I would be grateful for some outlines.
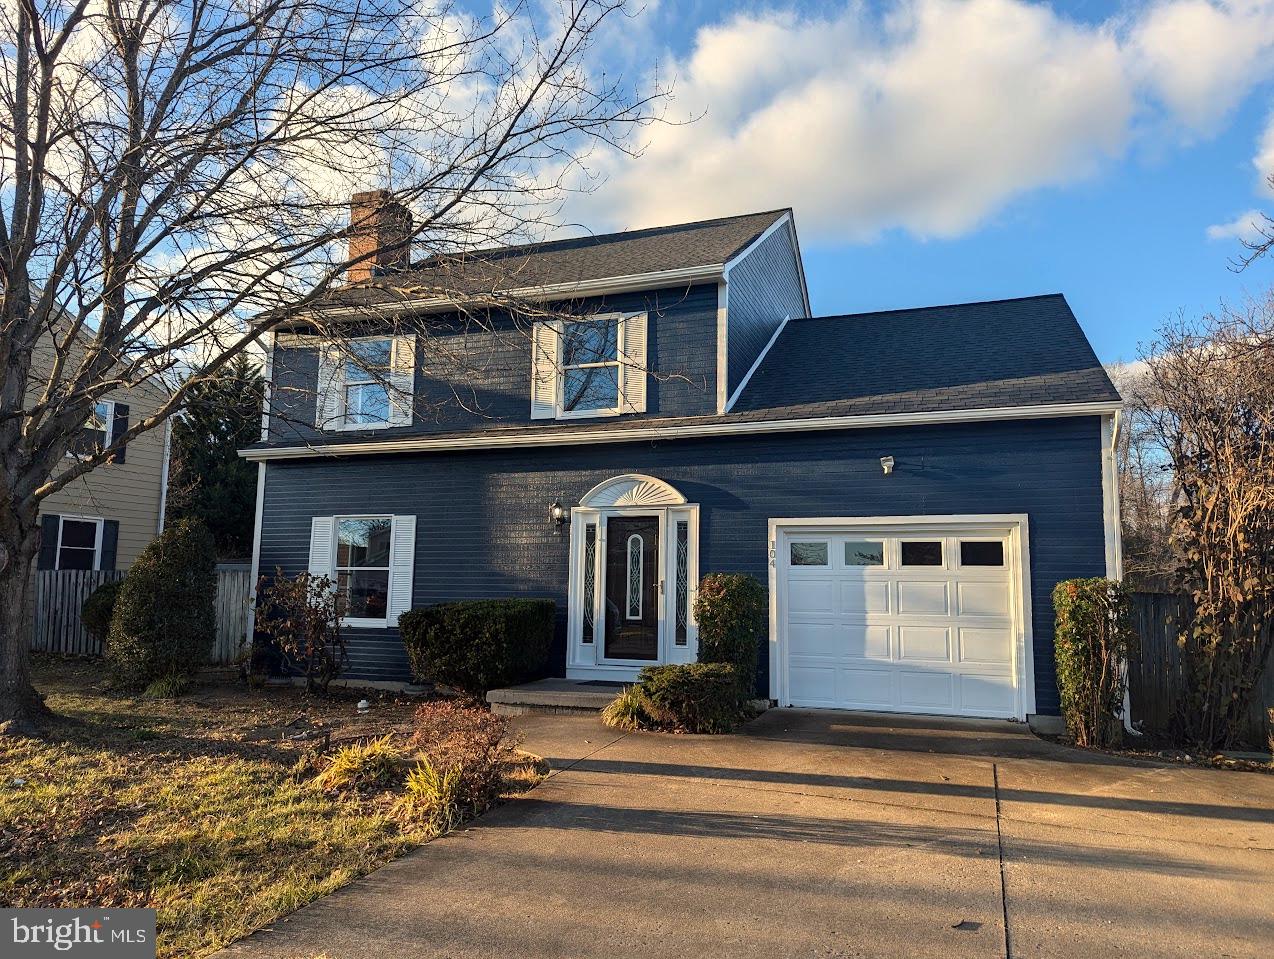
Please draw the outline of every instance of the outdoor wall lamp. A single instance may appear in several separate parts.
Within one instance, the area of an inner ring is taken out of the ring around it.
[[[884,475],[889,475],[893,472],[895,461],[893,456],[884,456],[880,458],[880,462]]]
[[[550,522],[553,528],[554,532],[560,532],[568,520],[569,515],[567,510],[559,501],[555,500],[548,508],[548,513]]]

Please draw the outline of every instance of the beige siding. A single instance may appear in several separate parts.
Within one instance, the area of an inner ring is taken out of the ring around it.
[[[159,525],[164,474],[165,426],[143,434],[128,443],[124,464],[105,463],[43,501],[40,514],[73,515],[119,521],[116,569],[127,569],[145,546],[156,537]],[[130,426],[159,407],[163,394],[157,387],[142,387],[110,394],[105,398],[129,405]]]

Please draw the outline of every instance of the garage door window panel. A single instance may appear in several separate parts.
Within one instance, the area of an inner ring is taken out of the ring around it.
[[[827,567],[829,563],[829,545],[827,541],[795,541],[791,543],[790,560],[792,566],[819,567]]]
[[[1004,544],[1002,540],[966,540],[962,539],[959,544],[960,564],[962,568],[978,567],[997,568],[1003,568],[1005,564]]]
[[[844,542],[844,562],[847,567],[883,567],[885,563],[884,541],[856,540],[851,539]]]
[[[902,540],[900,547],[901,566],[906,567],[942,567],[944,563],[943,540],[936,540]]]

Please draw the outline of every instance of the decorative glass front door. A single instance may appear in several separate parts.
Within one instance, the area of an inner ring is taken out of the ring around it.
[[[605,562],[605,593],[603,657],[608,660],[653,661],[659,659],[660,559],[658,544],[659,518],[651,516],[612,516],[607,523]]]

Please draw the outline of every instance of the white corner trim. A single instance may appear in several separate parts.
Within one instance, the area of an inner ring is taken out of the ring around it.
[[[1117,412],[1101,417],[1101,458],[1106,578],[1118,581],[1123,578],[1122,547],[1122,535],[1119,500],[1117,455],[1116,450],[1119,425]]]
[[[927,412],[815,417],[799,419],[701,423],[610,429],[585,430],[562,427],[541,429],[519,428],[484,435],[395,437],[357,443],[313,445],[239,450],[240,457],[256,462],[324,456],[345,456],[442,451],[645,442],[659,440],[730,437],[785,432],[811,432],[848,429],[861,429],[1109,415],[1118,410],[1118,403],[1094,402]]]
[[[739,384],[726,404],[725,412],[731,411],[751,379],[783,332],[791,317],[786,315]]]
[[[263,387],[261,425],[261,441],[268,441],[270,430],[270,411],[273,394],[273,375],[274,353],[279,335],[272,331],[266,334],[265,357],[263,367]],[[299,339],[294,336],[288,339]]]
[[[257,585],[260,575],[260,558],[262,535],[262,526],[267,464],[259,461],[255,508],[252,553],[251,557],[248,612],[244,641],[246,648],[251,646],[255,631],[255,614],[257,595]]]
[[[728,276],[724,274],[718,285],[716,360],[716,410],[719,415],[727,410],[728,369],[728,303],[729,293]]]
[[[156,535],[163,534],[166,522],[166,512],[169,488],[172,438],[172,418],[165,419],[161,475],[160,496]]]

